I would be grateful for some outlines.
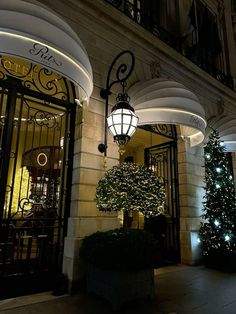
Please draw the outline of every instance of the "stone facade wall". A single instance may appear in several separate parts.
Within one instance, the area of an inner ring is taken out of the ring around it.
[[[114,228],[118,226],[117,215],[101,213],[96,208],[94,199],[96,184],[103,174],[105,169],[104,165],[108,168],[117,163],[119,158],[118,149],[109,136],[108,145],[108,154],[105,164],[102,154],[97,151],[98,144],[103,142],[104,134],[104,101],[100,97],[100,89],[104,87],[108,69],[115,56],[123,50],[129,49],[134,52],[136,59],[134,72],[128,83],[128,87],[141,80],[147,80],[152,78],[151,66],[155,61],[160,67],[160,76],[175,80],[183,84],[197,95],[206,112],[206,117],[210,122],[214,118],[219,116],[219,101],[223,106],[223,113],[230,116],[230,112],[235,111],[234,105],[236,100],[236,94],[167,45],[107,3],[102,0],[39,0],[44,4],[60,15],[76,32],[87,50],[94,74],[94,90],[88,104],[83,104],[82,108],[78,107],[74,156],[74,167],[70,217],[68,223],[68,234],[65,240],[65,246],[63,270],[71,282],[79,279],[79,247],[83,237],[97,230],[105,230]],[[196,236],[199,225],[199,217],[201,213],[203,190],[203,172],[202,147],[191,148],[188,142],[183,141],[179,136],[178,147],[179,181],[180,199],[180,215],[181,259],[183,263],[194,264],[199,258],[199,253],[196,247]],[[114,86],[113,93],[110,98],[110,104],[114,103],[119,87]],[[232,67],[236,73],[235,61],[231,60]],[[229,39],[233,36],[232,32]]]

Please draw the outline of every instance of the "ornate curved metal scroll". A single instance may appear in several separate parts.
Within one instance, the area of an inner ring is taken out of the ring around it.
[[[49,112],[41,111],[43,110],[38,110],[34,115],[34,120],[37,125],[42,127],[43,126],[47,127],[48,128],[54,128],[57,124],[56,118],[54,114]]]
[[[176,134],[176,129],[175,125],[165,124],[156,124],[154,125],[143,125],[138,127],[145,130],[146,130],[150,132],[154,133],[167,137],[171,139],[176,139],[177,135]]]
[[[135,62],[135,58],[133,53],[129,50],[126,50],[117,55],[111,64],[109,69],[108,72],[106,83],[106,87],[105,89],[101,89],[100,94],[103,99],[106,99],[111,93],[111,88],[114,84],[119,83],[122,85],[125,83],[131,74],[134,68]],[[116,71],[116,80],[110,83],[110,77],[113,69],[118,60],[125,54],[129,55],[131,58],[131,63],[129,67],[126,63],[121,63]]]
[[[63,100],[68,100],[67,90],[65,85],[64,78],[58,74],[56,80],[55,77],[55,73],[52,71],[46,68],[42,68],[37,71],[38,72],[34,71],[35,75],[31,78],[24,81],[23,80],[23,85],[28,88],[34,90],[41,92],[39,93],[44,93],[51,96],[62,99]]]
[[[29,63],[25,66],[19,72],[20,67],[19,64],[15,63],[12,60],[2,56],[0,56],[0,79],[5,80],[8,76],[12,76],[20,79],[22,86],[26,87],[32,90],[37,91],[56,98],[64,100],[69,100],[68,83],[66,79],[57,73],[54,72],[47,68],[44,68],[36,64]],[[7,61],[8,67],[4,66]]]

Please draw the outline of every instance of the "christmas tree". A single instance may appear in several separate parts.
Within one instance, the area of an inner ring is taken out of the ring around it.
[[[235,249],[236,245],[236,203],[234,181],[229,169],[228,162],[225,152],[225,148],[222,141],[220,140],[219,133],[214,129],[209,136],[209,140],[204,149],[205,163],[205,184],[206,182],[205,190],[204,213],[201,217],[205,220],[201,224],[199,235],[202,245],[203,255],[208,255],[212,253],[229,252]]]

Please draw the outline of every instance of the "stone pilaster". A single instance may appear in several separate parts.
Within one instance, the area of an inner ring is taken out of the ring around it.
[[[199,247],[197,240],[200,223],[200,216],[202,212],[203,205],[202,204],[204,192],[203,186],[204,172],[203,150],[201,146],[195,147],[190,147],[189,142],[190,141],[179,138],[178,143],[178,159],[179,181],[180,216],[180,235],[181,257],[181,262],[185,264],[196,264],[201,258]]]
[[[68,231],[65,240],[65,246],[63,260],[63,272],[68,277],[70,285],[70,291],[74,291],[83,275],[84,271],[83,263],[79,257],[79,252],[82,240],[86,236],[98,231],[103,231],[119,227],[119,222],[116,213],[108,213],[100,212],[96,207],[95,198],[96,186],[99,180],[103,175],[105,170],[118,162],[118,147],[112,143],[110,137],[108,144],[108,155],[105,163],[103,155],[97,150],[98,144],[103,143],[104,133],[104,106],[103,101],[98,101],[91,97],[89,106],[84,105],[82,109],[78,109],[76,123],[76,131],[74,155],[70,216],[68,220]]]

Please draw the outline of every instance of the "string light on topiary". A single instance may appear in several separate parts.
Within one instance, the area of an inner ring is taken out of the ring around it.
[[[221,173],[222,169],[218,167],[217,166],[216,171],[217,173]]]
[[[220,184],[217,183],[215,186],[218,190],[220,188]]]
[[[233,177],[232,176],[231,174],[229,177],[229,178],[231,181]]]
[[[210,154],[207,153],[205,156],[209,161],[210,158]]]
[[[221,224],[220,223],[218,220],[215,220],[214,223],[217,227]]]
[[[125,214],[132,213],[134,211],[140,211],[146,216],[155,216],[159,215],[165,200],[165,191],[163,183],[159,177],[153,171],[146,167],[146,166],[128,162],[124,162],[113,167],[105,172],[104,176],[99,181],[96,190],[96,195],[97,207],[102,211],[118,211],[123,210]]]
[[[201,242],[201,241],[199,237],[197,239],[198,244],[199,243]]]

